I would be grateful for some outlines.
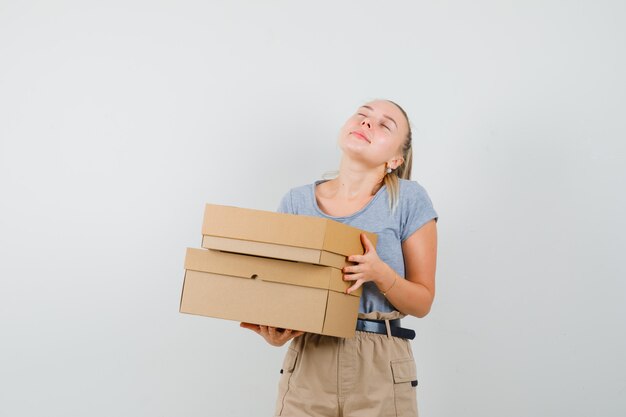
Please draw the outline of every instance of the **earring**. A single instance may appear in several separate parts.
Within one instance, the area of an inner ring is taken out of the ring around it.
[[[388,173],[388,174],[392,172],[392,169],[391,168],[387,168],[386,172]]]

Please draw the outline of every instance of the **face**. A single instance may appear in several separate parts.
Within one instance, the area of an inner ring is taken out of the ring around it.
[[[366,104],[358,108],[356,112],[348,119],[340,130],[338,142],[341,149],[348,156],[366,163],[374,168],[387,164],[388,167],[394,169],[402,163],[402,147],[408,133],[408,123],[400,109],[392,103],[381,100],[377,100]]]

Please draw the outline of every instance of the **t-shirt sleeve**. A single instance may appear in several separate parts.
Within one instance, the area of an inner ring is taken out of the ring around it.
[[[296,214],[294,212],[291,194],[291,190],[290,190],[283,196],[279,205],[276,211],[280,213]]]
[[[438,215],[434,208],[431,200],[426,190],[416,182],[412,181],[407,183],[407,186],[401,190],[405,195],[400,195],[402,214],[401,222],[402,227],[401,232],[401,242],[405,240],[426,223],[433,219],[436,221],[438,220]]]

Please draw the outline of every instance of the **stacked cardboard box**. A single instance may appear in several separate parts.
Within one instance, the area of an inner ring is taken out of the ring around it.
[[[332,220],[318,217],[295,215],[208,204],[204,216],[202,249],[188,249],[185,261],[185,275],[180,307],[181,312],[342,337],[354,337],[361,290],[345,294],[351,283],[344,281],[341,269],[348,264],[346,256],[364,253],[359,234],[364,232],[375,245],[377,236]]]

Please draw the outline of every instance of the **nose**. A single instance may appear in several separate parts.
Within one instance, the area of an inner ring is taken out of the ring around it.
[[[368,118],[364,118],[361,122],[362,127],[363,126],[366,125],[369,130],[371,128],[371,124]]]

